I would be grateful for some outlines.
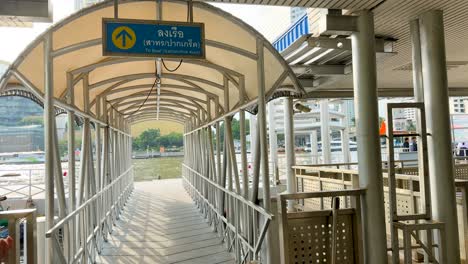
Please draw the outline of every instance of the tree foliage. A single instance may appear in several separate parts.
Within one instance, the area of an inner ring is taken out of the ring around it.
[[[237,119],[233,118],[231,123],[233,138],[236,140],[240,140],[240,121]],[[225,126],[224,122],[222,122],[220,128],[220,134],[221,142],[225,141],[224,140],[224,132]],[[249,134],[250,132],[250,126],[249,119],[245,119],[246,134]]]
[[[149,149],[154,150],[158,150],[161,146],[166,148],[177,147],[183,147],[183,136],[179,133],[173,132],[167,135],[161,136],[160,129],[148,129],[143,132],[137,137],[133,139],[133,150],[145,150]]]
[[[23,118],[22,118],[20,122],[21,125],[39,125],[43,126],[44,123],[43,116],[27,116]]]
[[[410,132],[415,131],[416,131],[416,126],[413,122],[412,120],[408,120],[407,124],[406,125],[406,130]]]

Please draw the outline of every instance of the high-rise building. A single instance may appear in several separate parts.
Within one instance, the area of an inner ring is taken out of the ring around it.
[[[18,0],[3,0],[0,4],[0,27],[32,27],[33,22],[52,22],[52,0],[36,0],[32,1]]]
[[[345,106],[347,122],[348,122],[348,126],[351,127],[355,126],[355,118],[354,101],[352,100],[344,100],[343,103],[344,107]]]
[[[299,18],[306,14],[307,10],[306,8],[300,7],[291,7],[290,14],[290,19],[291,23],[293,23]]]
[[[459,113],[466,113],[467,111],[465,103],[466,98],[462,97],[450,97],[450,113],[454,114]]]
[[[410,120],[414,122],[416,121],[416,109],[412,108],[405,108],[404,111],[404,117],[408,120]]]
[[[86,7],[90,6],[99,2],[101,2],[104,0],[75,0],[75,10],[79,10]]]

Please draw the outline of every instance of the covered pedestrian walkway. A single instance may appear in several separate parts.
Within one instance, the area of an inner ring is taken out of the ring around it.
[[[31,43],[10,67],[0,81],[0,90],[4,92],[23,86],[44,102],[46,169],[46,199],[45,203],[46,231],[46,263],[85,263],[95,261],[100,252],[104,260],[121,251],[106,245],[105,241],[114,242],[129,231],[112,227],[124,221],[129,229],[142,222],[151,223],[143,214],[131,214],[140,210],[144,204],[139,202],[146,197],[156,204],[171,203],[161,195],[146,196],[138,189],[134,190],[130,130],[131,124],[154,119],[183,123],[186,127],[184,180],[187,191],[223,241],[238,263],[259,258],[261,249],[269,246],[268,226],[273,217],[270,213],[270,189],[267,158],[262,159],[262,175],[257,171],[253,186],[249,188],[247,175],[241,180],[238,172],[230,123],[233,115],[239,112],[244,124],[246,110],[259,115],[259,146],[257,168],[260,168],[260,156],[267,157],[265,105],[267,100],[279,96],[290,95],[299,96],[304,93],[294,74],[281,56],[264,37],[242,21],[206,3],[174,0],[164,1],[131,0],[127,1],[107,1],[84,9],[56,24]],[[167,29],[154,32],[154,36],[171,38],[164,42],[152,39],[144,40],[127,29],[125,35],[112,34],[112,41],[123,47],[118,55],[105,56],[104,22],[107,17],[127,22],[150,20],[172,25]],[[79,172],[75,174],[74,133],[68,135],[68,165],[69,197],[65,196],[53,107],[67,110],[69,131],[74,131],[76,118],[84,123]],[[124,53],[128,43],[138,46],[202,47],[200,56],[134,56]],[[183,32],[181,26],[201,24],[202,39],[178,39],[191,32]],[[241,130],[243,142],[242,168],[246,168],[245,125]],[[202,236],[212,237],[214,232],[205,227],[196,231]],[[262,178],[263,208],[258,203],[260,174]],[[224,142],[220,142],[220,121],[226,124]],[[177,235],[168,234],[169,242],[178,244]],[[162,260],[171,260],[164,256],[169,250],[155,254]],[[173,260],[185,260],[190,253],[184,253]],[[115,247],[122,247],[125,252],[131,245],[125,243]],[[219,254],[220,260],[230,261],[226,254]],[[175,187],[173,195],[180,195],[180,190]],[[157,234],[158,230],[146,230],[149,234]],[[158,211],[149,214],[157,219]],[[218,252],[221,245],[210,249]],[[240,221],[239,210],[244,212]],[[204,251],[200,248],[193,256]]]
[[[213,231],[206,219],[201,215],[199,210],[185,191],[180,179],[173,179],[149,182],[136,182],[134,192],[121,216],[108,240],[103,246],[102,251],[95,262],[112,264],[121,263],[174,263],[184,264],[229,263],[235,263],[233,257],[226,249],[220,238]]]
[[[305,68],[317,61],[307,72],[334,68],[347,75],[342,82],[329,83],[325,95],[339,91],[341,85],[349,95],[352,88],[355,103],[358,156],[358,172],[346,170],[295,166],[294,135],[294,98],[313,97],[318,73],[309,74],[309,82],[298,79],[288,63],[263,36],[240,20],[204,2],[175,0],[124,0],[103,2],[82,10],[53,26],[28,46],[0,80],[0,92],[14,91],[19,84],[44,102],[46,168],[45,235],[37,241],[45,243],[46,263],[130,262],[169,263],[329,263],[386,263],[390,254],[392,263],[412,264],[412,254],[419,250],[426,262],[460,264],[456,193],[451,148],[443,13],[438,10],[417,9],[407,24],[405,50],[391,49],[390,56],[397,50],[399,58],[407,55],[413,75],[414,102],[388,105],[389,121],[394,108],[414,108],[419,113],[417,132],[406,135],[418,137],[420,150],[418,168],[414,176],[396,174],[395,160],[389,159],[387,166],[382,165],[379,131],[377,65],[376,54],[386,42],[376,40],[373,11],[382,5],[401,6],[395,1],[299,1],[317,7],[347,9],[343,11],[332,10],[323,17],[320,40],[292,45],[300,50],[286,52]],[[134,184],[131,160],[131,124],[153,119],[184,123],[184,161],[181,180]],[[283,189],[270,177],[266,115],[266,102],[285,96],[284,120],[287,180]],[[69,130],[73,132],[76,119],[84,123],[79,172],[75,174],[74,133],[68,134],[68,196],[65,195],[54,114],[56,106],[68,113]],[[253,173],[249,176],[245,119],[248,112],[257,115],[257,128],[251,132]],[[130,25],[145,24],[170,27],[154,31],[149,39],[142,39]],[[240,156],[236,156],[231,121],[238,114],[240,121]],[[181,47],[199,47],[200,54],[174,55],[173,50]],[[389,157],[393,156],[393,129],[390,121],[386,135]],[[27,242],[27,263],[33,263],[36,248],[33,242]],[[198,27],[200,39],[187,38],[184,27]],[[27,215],[29,220],[35,219],[35,210],[10,216],[12,222]],[[398,199],[397,190],[400,186],[415,205],[410,211],[410,201]],[[341,65],[325,65],[330,57],[344,55]],[[135,44],[143,47],[144,56],[130,52]],[[157,53],[150,46],[165,47],[171,55]],[[291,4],[297,1],[260,1],[265,4]],[[17,254],[11,254],[11,262],[19,262],[19,249],[15,248]],[[387,79],[402,81],[392,70]],[[113,30],[105,23],[125,23]],[[28,237],[34,237],[35,228],[29,228]],[[117,52],[108,49],[109,44],[119,47]],[[462,212],[464,223],[468,224],[467,212]],[[302,87],[311,83],[308,93]],[[187,194],[194,204],[187,203]]]

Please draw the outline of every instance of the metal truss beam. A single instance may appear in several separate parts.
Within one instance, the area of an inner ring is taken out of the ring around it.
[[[329,76],[342,75],[349,74],[346,70],[347,66],[343,65],[292,65],[291,67],[296,75],[302,75],[307,74],[319,76]]]

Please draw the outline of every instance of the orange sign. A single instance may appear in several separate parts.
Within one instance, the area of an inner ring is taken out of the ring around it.
[[[382,135],[386,135],[386,125],[385,121],[382,121],[381,126],[380,124],[379,134]]]

